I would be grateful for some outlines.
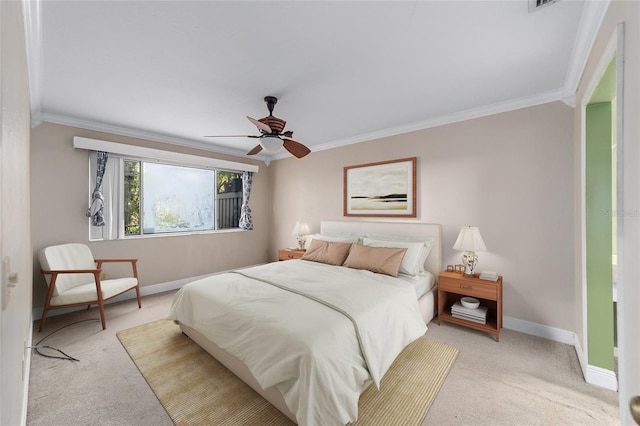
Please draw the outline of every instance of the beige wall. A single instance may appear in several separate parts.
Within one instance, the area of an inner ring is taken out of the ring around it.
[[[268,256],[270,193],[268,182],[269,169],[262,163],[254,160],[211,153],[54,124],[45,123],[32,130],[32,149],[31,162],[32,178],[31,199],[33,204],[32,225],[34,260],[34,308],[44,306],[46,285],[39,271],[37,252],[45,246],[68,242],[88,243],[95,257],[133,257],[139,259],[138,270],[142,287],[216,272],[242,266],[265,262]],[[253,188],[250,204],[253,213],[254,231],[162,237],[153,237],[116,241],[88,242],[88,220],[84,215],[88,206],[88,151],[73,148],[72,143],[74,135],[84,137],[231,160],[259,164],[260,170],[254,175]]]
[[[548,104],[335,149],[317,152],[301,160],[291,158],[272,162],[268,168],[262,162],[255,178],[251,203],[256,229],[251,232],[168,237],[89,243],[96,257],[114,256],[139,257],[141,285],[156,284],[276,259],[278,248],[295,245],[295,239],[290,233],[297,219],[307,220],[314,232],[318,232],[321,219],[343,219],[343,170],[345,166],[414,156],[418,157],[418,221],[443,224],[444,264],[460,263],[460,253],[451,249],[461,225],[477,225],[481,230],[489,252],[480,253],[478,270],[493,269],[504,275],[504,315],[567,330],[574,330],[573,245],[573,190],[572,109],[559,102]],[[46,123],[32,130],[32,222],[34,255],[43,246],[70,241],[88,242],[88,232],[84,213],[87,205],[88,171],[86,151],[72,149],[73,135],[191,153],[195,151],[109,134]],[[34,307],[43,306],[45,284],[34,262]],[[223,159],[239,159],[220,155]]]
[[[319,231],[320,220],[343,219],[343,168],[347,166],[414,156],[418,158],[418,206],[417,221],[442,224],[444,265],[460,263],[460,253],[452,249],[461,225],[479,226],[489,252],[479,253],[478,270],[495,270],[504,276],[504,315],[566,330],[574,330],[573,221],[573,194],[572,109],[563,103],[556,102],[538,106],[315,153],[301,160],[289,159],[275,161],[270,167],[270,185],[273,194],[270,251],[271,260],[275,260],[278,248],[295,245],[295,239],[290,234],[297,219],[307,220],[313,232]]]
[[[30,227],[29,176],[29,135],[30,131],[29,90],[27,75],[27,63],[21,2],[0,2],[0,40],[1,44],[0,89],[0,122],[2,130],[0,147],[0,259],[10,258],[11,264],[7,273],[17,273],[17,285],[7,293],[0,293],[0,299],[7,303],[1,314],[0,349],[0,425],[24,424],[26,411],[27,372],[29,367],[25,361],[25,342],[31,342],[32,259]]]

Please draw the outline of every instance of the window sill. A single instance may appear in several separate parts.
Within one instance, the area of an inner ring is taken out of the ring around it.
[[[248,232],[248,230],[244,230],[239,228],[232,228],[230,229],[215,230],[203,231],[188,231],[176,233],[163,233],[151,234],[137,235],[127,236],[123,238],[119,238],[114,240],[96,239],[89,239],[90,242],[115,241],[121,241],[143,239],[159,238],[170,237],[180,237],[184,236],[205,235],[220,234],[231,233]]]

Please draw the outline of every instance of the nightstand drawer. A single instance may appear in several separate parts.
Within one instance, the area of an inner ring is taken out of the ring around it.
[[[279,251],[279,256],[278,258],[280,261],[287,260],[299,259],[304,255],[305,251],[299,250],[288,250],[282,249],[280,250]]]
[[[443,291],[460,294],[484,299],[497,300],[498,295],[497,292],[498,289],[496,284],[479,282],[479,280],[475,279],[468,280],[462,279],[452,279],[440,276],[440,279],[438,285],[441,291]]]

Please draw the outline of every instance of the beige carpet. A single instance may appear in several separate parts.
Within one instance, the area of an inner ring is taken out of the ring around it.
[[[176,425],[212,424],[224,426],[239,425],[290,425],[291,421],[272,406],[182,333],[172,321],[159,320],[116,333],[118,338]],[[382,380],[380,392],[371,386],[360,398],[358,426],[388,425],[420,425],[458,355],[458,350],[444,344],[422,338],[407,347],[401,354]]]

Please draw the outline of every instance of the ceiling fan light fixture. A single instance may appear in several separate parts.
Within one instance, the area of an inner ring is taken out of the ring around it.
[[[281,149],[283,145],[283,140],[276,136],[266,136],[260,139],[260,144],[266,152],[271,153],[275,153]]]

